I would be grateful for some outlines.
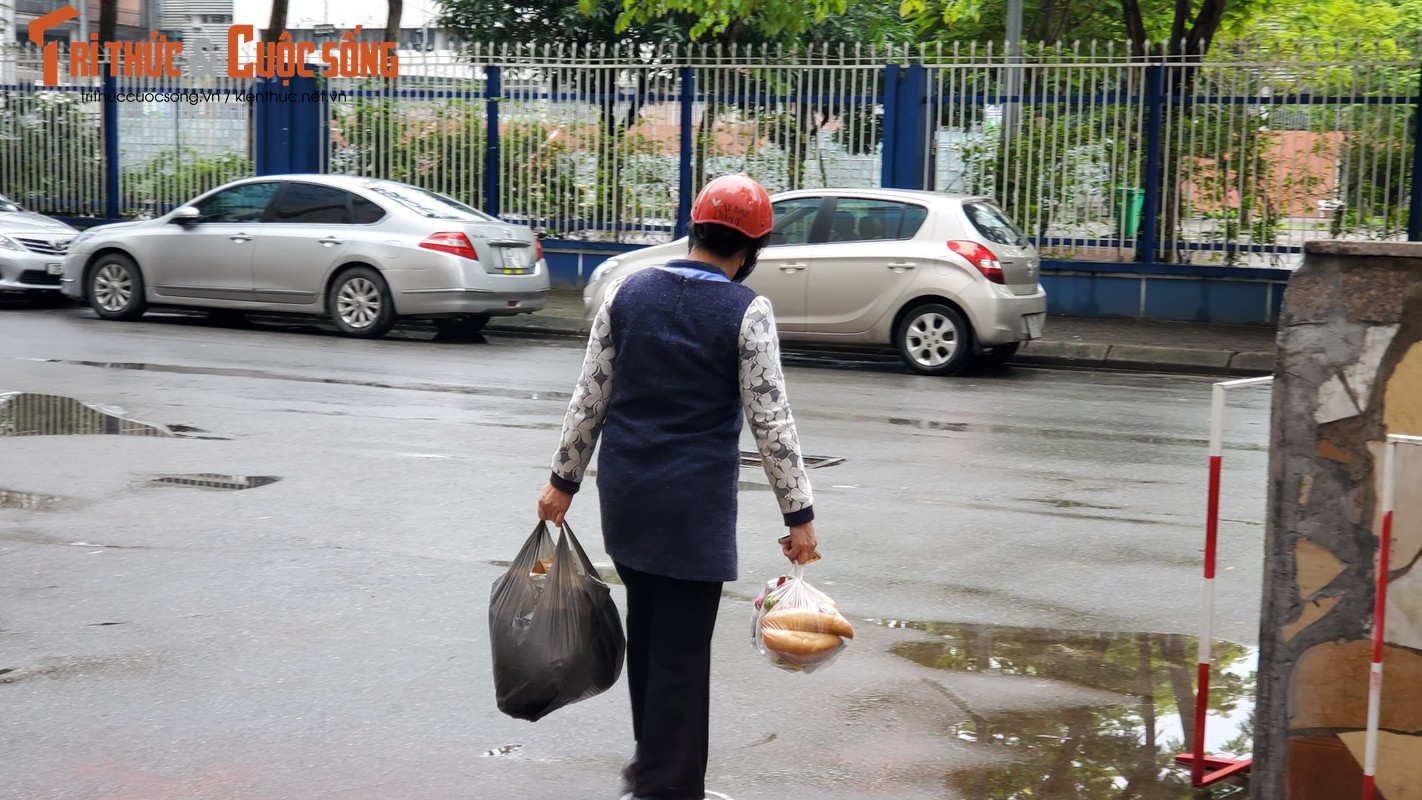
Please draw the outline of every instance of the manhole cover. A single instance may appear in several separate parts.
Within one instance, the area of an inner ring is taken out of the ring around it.
[[[837,465],[843,463],[845,459],[840,457],[816,456],[802,456],[803,465],[808,469],[819,468]],[[747,451],[740,451],[740,465],[744,467],[761,466],[764,461],[759,453]]]
[[[199,473],[192,474],[163,475],[150,480],[147,484],[157,486],[178,486],[222,490],[244,490],[276,483],[281,478],[273,476],[245,476]]]
[[[90,435],[99,434],[137,436],[172,436],[170,432],[163,427],[124,418],[94,405],[85,404],[71,397],[29,393],[0,393],[0,436]]]
[[[9,509],[38,510],[49,510],[63,498],[41,494],[0,489],[0,508]]]

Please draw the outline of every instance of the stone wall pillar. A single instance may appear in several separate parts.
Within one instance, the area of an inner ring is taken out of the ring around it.
[[[1316,242],[1309,245],[1304,265],[1291,281],[1282,310],[1274,394],[1266,563],[1252,793],[1255,800],[1349,800],[1360,797],[1375,585],[1374,562],[1379,543],[1383,443],[1387,434],[1422,434],[1422,244],[1343,242]],[[1422,447],[1401,447],[1393,530],[1377,788],[1386,800],[1422,800],[1422,522]]]

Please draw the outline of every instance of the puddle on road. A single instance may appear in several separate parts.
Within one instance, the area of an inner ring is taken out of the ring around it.
[[[14,509],[38,511],[52,510],[64,499],[60,497],[34,493],[16,491],[0,488],[0,509]]]
[[[271,372],[254,369],[203,367],[155,364],[138,362],[103,362],[56,359],[24,359],[28,361],[121,370],[133,370],[175,374],[204,375],[344,386],[507,398],[556,401],[565,403],[571,399],[571,392],[543,391],[416,383],[401,384],[341,378],[327,378]]]
[[[213,440],[224,440],[224,437],[205,435],[208,431],[188,425],[163,425],[138,421],[124,417],[117,410],[82,402],[73,398],[55,395],[11,392],[0,394],[0,436],[111,435],[161,437]]]
[[[1055,429],[994,424],[984,424],[905,418],[885,418],[866,415],[833,415],[863,421],[887,422],[891,425],[930,431],[967,432],[1008,435],[1025,439],[1082,440],[1097,442],[1118,442],[1136,444],[1207,447],[1209,440],[1202,438],[1122,433],[1094,430]],[[1228,443],[1226,449],[1239,451],[1268,452],[1268,444]]]
[[[73,398],[54,395],[27,393],[0,393],[0,436],[99,435],[151,436],[166,437],[174,435],[167,427],[127,419],[101,407],[83,403]]]
[[[970,719],[950,730],[961,741],[978,743],[1010,759],[1010,763],[953,774],[948,782],[970,800],[1133,798],[1140,800],[1174,800],[1244,798],[1243,783],[1216,787],[1203,794],[1193,794],[1186,768],[1173,764],[1174,755],[1187,751],[1193,730],[1193,679],[1197,641],[1192,637],[1160,634],[1122,634],[880,620],[885,627],[918,629],[936,638],[898,643],[891,648],[896,655],[930,668],[1050,679],[1117,693],[1129,698],[1121,705],[1067,708],[1054,711],[977,714],[965,707]],[[1215,664],[1207,736],[1207,751],[1224,755],[1247,755],[1251,747],[1256,650],[1239,645],[1219,642],[1214,649]]]
[[[1122,510],[1121,506],[1101,505],[1063,498],[1016,498],[1022,501],[1047,505],[1062,509],[1084,508],[1098,510]]]
[[[164,475],[150,479],[145,485],[150,486],[174,486],[231,491],[250,489],[272,484],[280,480],[278,476],[246,476],[205,473]]]

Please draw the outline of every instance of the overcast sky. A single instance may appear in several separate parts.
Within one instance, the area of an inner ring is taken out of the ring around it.
[[[308,27],[315,24],[330,23],[344,30],[357,25],[384,27],[387,5],[385,0],[289,0],[287,23],[289,27]],[[269,20],[271,0],[234,0],[234,23],[264,27]],[[440,11],[434,0],[404,0],[401,27],[420,27],[428,21],[432,24]]]

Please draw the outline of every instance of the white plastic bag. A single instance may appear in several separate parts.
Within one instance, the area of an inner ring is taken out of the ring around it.
[[[755,603],[753,622],[753,646],[775,666],[788,671],[809,673],[834,661],[844,649],[848,640],[853,638],[853,627],[838,611],[833,600],[804,580],[802,565],[794,564],[790,574],[769,581]]]

